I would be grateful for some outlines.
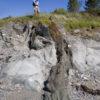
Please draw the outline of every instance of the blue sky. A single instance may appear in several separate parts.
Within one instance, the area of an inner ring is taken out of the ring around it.
[[[9,16],[20,16],[24,15],[33,14],[32,0],[0,0],[0,18],[6,17]],[[68,0],[39,0],[40,4],[40,11],[43,12],[50,12],[57,8],[66,8],[67,6],[67,4]],[[81,0],[83,1],[85,0]]]

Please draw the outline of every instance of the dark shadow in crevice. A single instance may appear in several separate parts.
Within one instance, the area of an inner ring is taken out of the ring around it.
[[[52,91],[48,88],[47,84],[49,83],[47,79],[44,83],[44,87],[43,90],[47,92],[51,92]]]

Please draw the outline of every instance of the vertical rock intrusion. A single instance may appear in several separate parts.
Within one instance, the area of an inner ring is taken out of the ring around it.
[[[57,26],[54,27],[53,25],[53,30],[51,26],[50,28],[53,36],[54,33],[55,34],[58,36],[59,33],[59,37],[57,37],[57,40],[54,35],[54,39],[56,44],[57,56],[57,58],[58,62],[56,66],[53,66],[50,72],[50,74],[48,80],[46,81],[45,88],[45,92],[43,96],[44,97],[43,100],[70,100],[68,99],[67,90],[68,78],[69,68],[71,68],[72,67],[70,62],[71,58],[72,55],[67,43],[66,43],[62,34]]]
[[[95,40],[90,39],[86,39],[83,37],[75,36],[68,34],[67,33],[64,37],[63,35],[58,35],[56,34],[62,34],[59,29],[61,28],[54,27],[52,24],[53,28],[51,27],[50,26],[51,30],[53,39],[55,40],[57,53],[57,57],[58,63],[57,62],[56,66],[53,66],[50,72],[49,78],[48,79],[45,83],[45,87],[44,91],[43,100],[99,100],[100,98],[100,82],[99,65],[100,61],[99,59],[100,55],[99,50],[100,52],[100,42],[98,42]],[[61,37],[56,39],[55,36],[53,38],[53,34],[54,34]],[[93,66],[94,65],[96,66]]]

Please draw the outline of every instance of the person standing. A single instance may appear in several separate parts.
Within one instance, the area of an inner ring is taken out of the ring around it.
[[[34,14],[37,15],[39,14],[39,1],[38,0],[34,0],[33,3],[34,10]]]

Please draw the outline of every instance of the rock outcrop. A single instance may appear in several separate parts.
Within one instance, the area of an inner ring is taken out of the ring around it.
[[[61,50],[62,55],[60,58],[59,64],[58,62],[57,65],[52,68],[50,76],[47,81],[46,87],[48,91],[45,92],[44,97],[45,99],[43,100],[99,100],[100,98],[100,65],[99,67],[100,59],[99,61],[100,55],[100,42],[90,38],[86,39],[86,38],[80,36],[76,36],[68,34],[66,34],[63,38],[61,42],[62,44],[62,52]]]
[[[52,27],[48,27],[40,23],[37,25],[30,25],[30,23],[26,25],[20,24],[10,23],[10,24],[3,26],[0,30],[0,100],[100,100],[100,40],[99,36],[100,32],[94,32],[94,36],[93,38],[89,35],[90,37],[82,36],[81,30],[77,30],[73,32],[76,34],[66,33],[61,29],[55,25]],[[84,35],[86,35],[85,32]],[[51,34],[49,33],[52,32]]]
[[[1,67],[0,74],[0,79],[2,83],[0,87],[1,91],[1,94],[7,96],[5,97],[0,98],[0,100],[5,100],[7,97],[7,100],[41,100],[42,98],[43,91],[42,90],[44,86],[44,81],[46,81],[49,75],[50,69],[51,71],[52,66],[55,66],[57,62],[56,55],[55,43],[52,40],[45,38],[44,34],[43,36],[36,34],[35,36],[32,34],[35,34],[39,29],[39,32],[38,33],[43,31],[43,26],[42,28],[40,27],[39,26],[34,29],[30,28],[32,27],[18,25],[11,23],[4,27],[3,28],[0,33],[0,41],[1,45],[0,46],[0,69]],[[44,26],[44,28],[48,30],[49,29]],[[30,38],[31,33],[34,37],[31,37]],[[29,47],[29,42],[31,42],[31,44]],[[20,97],[15,96],[18,94]],[[47,37],[50,38],[50,36]],[[35,39],[30,39],[33,38]],[[4,93],[2,92],[5,91]],[[30,48],[31,46],[31,50]],[[17,91],[16,89],[17,87]],[[21,96],[20,94],[21,92]]]

